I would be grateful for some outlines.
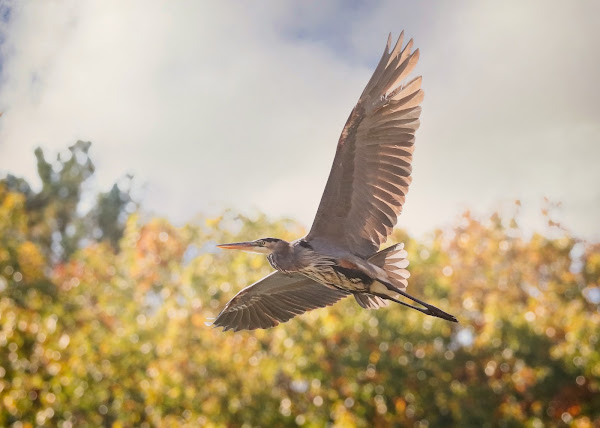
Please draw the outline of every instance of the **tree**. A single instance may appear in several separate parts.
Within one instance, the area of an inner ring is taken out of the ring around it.
[[[452,228],[432,232],[425,240],[415,240],[403,231],[395,231],[391,242],[404,241],[410,254],[410,290],[456,315],[461,324],[453,324],[395,305],[375,311],[363,310],[350,298],[334,306],[309,312],[273,329],[239,333],[223,332],[205,325],[238,290],[271,271],[264,257],[216,250],[215,244],[271,235],[289,239],[303,235],[302,227],[289,219],[271,220],[262,214],[251,218],[228,212],[177,228],[160,217],[142,222],[136,214],[129,216],[115,251],[109,239],[89,240],[61,261],[49,263],[40,241],[34,241],[30,225],[36,226],[25,187],[13,191],[0,182],[0,427],[20,423],[41,426],[324,426],[462,426],[558,426],[591,427],[600,425],[600,243],[580,240],[549,219],[549,229],[528,237],[520,228],[518,216],[504,218],[497,214],[479,220],[466,212]],[[44,282],[52,292],[43,292],[33,284]]]
[[[41,147],[35,150],[38,175],[41,181],[41,189],[36,193],[24,179],[9,175],[0,181],[10,191],[19,193],[25,196],[31,238],[40,245],[47,257],[54,262],[65,261],[80,247],[90,241],[108,240],[116,250],[118,241],[122,235],[127,215],[137,208],[131,196],[131,188],[132,176],[127,176],[126,180],[122,180],[121,188],[116,183],[109,192],[98,194],[95,205],[87,212],[83,212],[81,204],[85,183],[93,175],[95,168],[89,154],[91,142],[78,141],[68,148],[68,152],[59,153],[53,163],[48,162]]]

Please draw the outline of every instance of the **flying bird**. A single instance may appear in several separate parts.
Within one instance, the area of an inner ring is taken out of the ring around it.
[[[409,75],[418,62],[419,50],[412,51],[413,39],[403,47],[403,31],[394,47],[390,50],[391,34],[379,63],[349,117],[339,139],[332,168],[313,224],[307,236],[292,242],[274,238],[265,238],[252,241],[217,245],[221,248],[265,254],[275,271],[236,294],[214,320],[213,325],[236,331],[273,327],[307,311],[331,305],[351,294],[363,308],[374,309],[387,305],[391,301],[448,321],[457,322],[455,317],[406,293],[409,276],[407,254],[402,243],[378,251],[392,232],[403,206],[411,178],[415,133],[418,128],[423,95],[420,76],[407,81]],[[403,302],[403,297],[415,303]]]

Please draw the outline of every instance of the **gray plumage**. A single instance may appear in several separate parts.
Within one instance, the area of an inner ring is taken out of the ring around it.
[[[300,274],[284,274],[276,270],[259,281],[243,289],[228,303],[214,323],[215,326],[222,326],[225,330],[232,329],[237,330],[273,327],[281,322],[285,322],[292,318],[309,310],[331,305],[350,294],[345,291],[326,287]]]
[[[377,251],[391,233],[402,209],[411,179],[411,165],[416,131],[419,127],[420,103],[424,96],[421,86],[421,77],[417,77],[404,85],[400,84],[416,66],[419,56],[419,51],[410,52],[413,44],[411,39],[402,51],[403,32],[390,53],[390,38],[378,66],[349,117],[339,141],[331,172],[311,230],[307,236],[307,240],[326,240],[365,258]]]
[[[407,280],[409,276],[407,255],[402,243],[377,252],[392,232],[404,204],[411,178],[415,133],[418,128],[423,94],[420,77],[405,82],[418,61],[419,50],[412,51],[412,39],[403,47],[403,32],[391,52],[389,38],[381,60],[349,117],[340,137],[330,174],[311,230],[306,237],[290,243],[276,238],[266,238],[248,242],[220,245],[219,247],[268,254],[268,260],[277,271],[241,291],[229,302],[215,320],[213,325],[235,330],[272,327],[306,311],[330,305],[351,294],[364,309],[377,309],[392,301],[430,315],[456,322],[456,318],[406,293]],[[423,306],[418,307],[399,300],[401,295]]]

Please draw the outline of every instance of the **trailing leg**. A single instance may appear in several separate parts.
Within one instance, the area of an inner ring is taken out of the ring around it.
[[[402,305],[416,310],[425,314],[430,315],[428,309],[420,308],[398,300],[390,296],[388,296],[384,294],[375,293],[374,295],[375,295],[383,299],[389,300]]]
[[[453,315],[447,313],[436,307],[410,295],[409,294],[390,283],[379,280],[372,287],[371,292],[381,297],[412,308],[431,316],[438,317],[453,322],[459,322]],[[427,309],[423,309],[404,303],[392,296],[388,295],[389,291],[395,294],[399,294],[425,307]],[[378,284],[382,284],[382,286],[377,286]]]

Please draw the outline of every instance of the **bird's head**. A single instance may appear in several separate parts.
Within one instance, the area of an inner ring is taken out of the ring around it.
[[[224,249],[232,249],[241,250],[246,252],[264,254],[269,254],[276,250],[279,247],[285,244],[289,244],[285,241],[277,238],[264,238],[251,241],[217,245],[217,247]]]

